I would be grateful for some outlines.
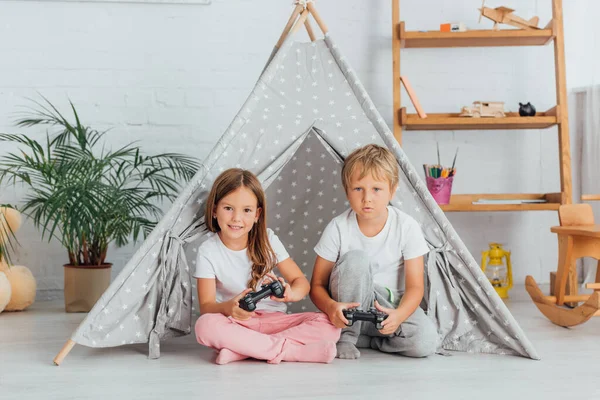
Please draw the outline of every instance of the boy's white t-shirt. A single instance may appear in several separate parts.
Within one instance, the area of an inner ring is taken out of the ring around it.
[[[374,282],[391,290],[403,292],[405,288],[404,261],[421,256],[429,252],[429,247],[426,242],[421,229],[417,221],[407,214],[392,206],[388,206],[388,217],[382,230],[375,237],[367,237],[359,229],[356,214],[351,208],[335,218],[328,224],[314,250],[321,257],[334,263],[347,252],[353,250],[362,250],[367,253],[372,264]]]
[[[216,279],[216,302],[222,302],[227,301],[239,294],[248,287],[246,283],[250,280],[252,263],[247,253],[247,249],[237,251],[227,248],[221,240],[218,233],[208,233],[208,239],[199,246],[195,270],[193,276],[197,278],[205,278]],[[268,239],[276,255],[277,263],[289,258],[289,255],[281,242],[271,229],[267,229]],[[267,297],[257,303],[257,310],[286,312],[288,306],[283,302],[276,302]]]

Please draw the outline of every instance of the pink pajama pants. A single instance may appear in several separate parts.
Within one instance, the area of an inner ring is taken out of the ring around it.
[[[341,330],[333,326],[326,315],[322,313],[312,312],[289,314],[281,312],[273,312],[255,311],[256,316],[246,321],[239,321],[219,313],[203,314],[197,321],[195,327],[196,338],[199,343],[217,350],[227,349],[240,355],[276,363],[282,361],[298,361],[331,362],[317,359],[306,360],[301,357],[308,352],[309,347],[315,348],[319,344],[327,344],[334,347],[340,336]]]

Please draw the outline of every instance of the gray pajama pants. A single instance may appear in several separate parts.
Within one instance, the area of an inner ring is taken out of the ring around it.
[[[355,321],[353,325],[343,329],[339,341],[349,342],[361,347],[368,347],[389,353],[396,353],[400,355],[412,357],[425,357],[435,353],[438,345],[438,335],[435,325],[419,306],[399,327],[395,333],[390,335],[382,335],[371,322]],[[398,293],[394,293],[393,301],[390,301],[390,293],[388,289],[373,282],[372,266],[366,253],[359,250],[353,250],[343,255],[334,267],[330,277],[329,288],[331,297],[338,302],[360,302],[362,310],[368,311],[370,307],[374,307],[375,295],[380,305],[389,308],[397,308],[401,297]]]

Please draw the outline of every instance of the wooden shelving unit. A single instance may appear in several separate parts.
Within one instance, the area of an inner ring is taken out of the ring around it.
[[[474,118],[460,117],[458,113],[438,114],[432,113],[428,113],[426,118],[421,118],[416,114],[407,114],[405,108],[401,108],[400,113],[401,113],[400,122],[405,130],[461,130],[526,129],[544,129],[556,125],[558,120],[557,115],[552,115],[553,111],[538,113],[533,117],[524,118],[519,116],[518,113],[506,113],[506,117],[502,118]]]
[[[392,0],[392,31],[394,104],[394,136],[401,146],[403,130],[411,131],[424,130],[479,130],[542,129],[557,126],[561,184],[560,192],[545,194],[519,193],[513,194],[458,194],[451,197],[450,204],[440,206],[446,212],[466,211],[512,211],[557,210],[561,204],[570,204],[572,200],[571,165],[567,101],[562,4],[562,0],[552,0],[552,19],[544,29],[536,30],[506,29],[494,30],[473,30],[465,32],[406,31],[405,22],[400,20],[400,0]],[[507,113],[505,118],[472,118],[460,117],[458,113],[427,113],[427,118],[421,118],[416,114],[407,114],[406,108],[401,105],[400,80],[401,49],[420,48],[492,47],[521,46],[543,46],[554,42],[555,83],[556,87],[556,106],[546,112],[539,112],[533,117],[521,117],[516,113]],[[523,200],[521,204],[514,204],[519,200]],[[477,204],[481,201],[487,204]]]
[[[510,46],[542,46],[547,44],[554,39],[553,29],[545,29],[533,31],[515,29],[497,30],[473,30],[465,32],[439,32],[431,31],[427,32],[411,31],[405,31],[404,21],[397,25],[398,29],[397,34],[401,42],[401,48],[439,48],[462,47],[487,47]]]

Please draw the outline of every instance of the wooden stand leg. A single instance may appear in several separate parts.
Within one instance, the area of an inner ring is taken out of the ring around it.
[[[76,344],[74,341],[69,339],[57,355],[53,360],[55,365],[58,366],[62,363],[63,360],[75,345]]]
[[[568,277],[568,282],[567,284],[569,288],[571,295],[578,295],[578,281],[576,263],[576,259],[573,259],[569,272]],[[572,307],[577,307],[579,303],[570,302],[566,302],[565,305]]]
[[[557,269],[557,279],[556,279],[554,291],[557,298],[557,305],[561,307],[564,303],[564,299],[566,288],[567,278],[574,263],[573,256],[573,238],[567,235],[558,235],[559,247],[559,261]]]
[[[565,293],[565,297],[576,295],[578,294],[576,277],[572,274],[569,274],[567,278],[566,288]],[[556,271],[552,271],[554,272],[550,272],[550,296],[556,296],[555,292],[556,280]],[[579,303],[571,302],[565,302],[565,305],[571,307],[576,307]]]
[[[600,283],[600,259],[597,264],[597,268],[595,280],[596,283]],[[595,291],[600,291],[600,289],[595,289]]]

